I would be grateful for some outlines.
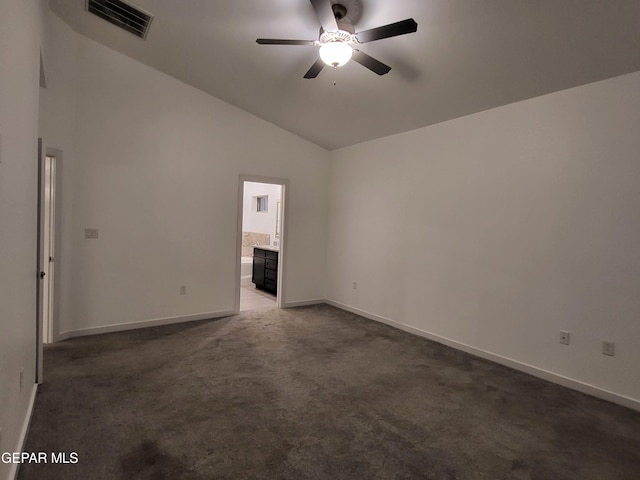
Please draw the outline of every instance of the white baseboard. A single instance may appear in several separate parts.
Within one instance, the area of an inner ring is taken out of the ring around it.
[[[377,321],[436,342],[523,372],[565,387],[636,410],[640,412],[640,400],[603,389],[599,387],[527,364],[444,337],[362,310],[333,300],[326,299],[325,303],[372,320]]]
[[[38,385],[34,383],[31,394],[28,407],[16,448],[13,452],[23,452],[31,421]],[[19,472],[20,463],[13,463],[9,472],[9,479],[16,480]]]
[[[238,314],[238,312],[231,310],[223,311],[203,313],[184,316],[168,317],[124,323],[94,327],[65,331],[55,335],[54,342],[62,341],[70,338],[107,333],[144,328],[201,320],[219,318]],[[282,308],[289,308],[326,303],[324,298],[318,298],[308,300],[289,302],[283,304]]]
[[[291,302],[287,302],[287,303],[282,305],[282,308],[290,308],[320,304],[326,303],[326,300],[323,298],[319,298],[317,299],[313,299],[298,301]]]
[[[56,340],[59,341],[75,337],[99,334],[152,327],[164,325],[180,323],[217,318],[233,315],[235,313],[231,310],[223,311],[203,313],[184,316],[170,317],[138,321],[129,323],[124,323],[80,329],[62,332],[58,335]]]

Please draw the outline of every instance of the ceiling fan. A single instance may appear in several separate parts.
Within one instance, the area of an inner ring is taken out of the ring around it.
[[[271,39],[257,38],[256,43],[263,45],[288,45],[319,46],[319,58],[311,67],[304,76],[305,79],[315,78],[326,65],[336,68],[345,64],[351,59],[379,75],[385,75],[392,68],[361,51],[357,48],[359,45],[377,40],[415,32],[417,31],[417,24],[414,19],[408,19],[356,33],[354,27],[347,18],[347,10],[345,6],[337,3],[332,5],[330,0],[310,0],[321,26],[318,40],[303,40]]]

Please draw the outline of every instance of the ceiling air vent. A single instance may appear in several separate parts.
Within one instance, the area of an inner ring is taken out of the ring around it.
[[[138,7],[120,0],[86,0],[86,10],[111,23],[141,38],[145,39],[147,35],[153,16]]]

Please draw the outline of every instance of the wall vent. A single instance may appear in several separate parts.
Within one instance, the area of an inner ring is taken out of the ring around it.
[[[86,0],[86,10],[111,23],[143,39],[146,38],[153,16],[138,7],[120,0]]]

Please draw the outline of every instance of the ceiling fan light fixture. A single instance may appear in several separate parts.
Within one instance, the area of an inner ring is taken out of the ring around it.
[[[411,18],[356,33],[352,23],[353,17],[348,17],[346,7],[335,2],[342,0],[310,0],[320,25],[318,41],[305,40],[257,38],[256,43],[263,45],[288,45],[319,46],[319,57],[305,74],[303,78],[308,79],[316,78],[326,64],[335,68],[346,65],[351,59],[378,75],[384,75],[391,71],[390,67],[363,52],[358,49],[359,45],[374,41],[415,32],[417,31],[417,23]],[[359,0],[348,0],[349,5],[352,2]],[[356,16],[359,11],[356,6]]]
[[[333,41],[322,45],[319,50],[320,57],[325,64],[329,66],[338,67],[342,66],[348,62],[351,58],[353,53],[353,49],[349,44],[339,41]]]

